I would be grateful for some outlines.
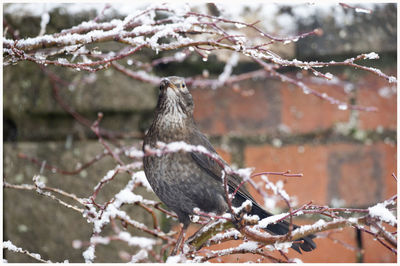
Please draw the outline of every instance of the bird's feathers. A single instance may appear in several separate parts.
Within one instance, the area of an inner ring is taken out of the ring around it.
[[[196,163],[204,171],[212,178],[222,182],[221,176],[223,168],[213,159],[204,154],[192,151],[191,156]],[[272,214],[265,210],[260,206],[257,203],[249,193],[245,186],[241,186],[235,195],[232,204],[236,206],[249,199],[252,203],[251,214],[256,215],[261,219],[271,216]],[[206,137],[200,131],[195,131],[192,135],[190,141],[196,145],[201,145],[208,149],[210,152],[217,153]],[[285,221],[281,221],[274,224],[269,224],[265,229],[273,234],[284,235],[289,231],[289,223]],[[301,239],[304,243],[293,243],[291,247],[301,254],[300,248],[305,251],[312,251],[316,246],[312,239],[315,236],[309,236]],[[229,192],[233,193],[242,181],[242,179],[238,175],[227,175],[228,181]],[[293,229],[297,228],[299,227],[293,224]],[[226,164],[221,157],[220,161]]]

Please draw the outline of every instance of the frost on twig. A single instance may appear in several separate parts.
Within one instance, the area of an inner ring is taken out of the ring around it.
[[[50,263],[52,263],[52,261],[48,260],[47,261],[43,259],[42,259],[41,255],[37,253],[33,253],[16,246],[9,240],[7,241],[3,241],[3,249],[6,249],[12,252],[18,253],[25,254],[30,257],[39,262]],[[64,261],[64,262],[68,263],[68,260]]]
[[[386,228],[397,225],[395,212],[397,197],[364,209],[344,208],[334,208],[306,203],[300,207],[284,189],[284,183],[280,180],[272,182],[271,176],[292,177],[301,177],[303,174],[292,174],[288,171],[253,173],[253,168],[235,169],[226,164],[217,154],[209,152],[205,147],[190,145],[184,142],[159,143],[157,148],[145,147],[144,151],[131,147],[113,148],[102,138],[103,134],[98,125],[101,117],[93,124],[63,104],[62,99],[55,93],[56,99],[75,119],[92,128],[104,148],[102,153],[71,171],[61,169],[24,154],[18,156],[39,165],[42,169],[65,175],[75,175],[89,167],[93,167],[105,157],[109,157],[115,161],[115,167],[99,177],[97,183],[84,198],[77,197],[74,193],[51,187],[44,182],[41,173],[34,176],[32,184],[13,185],[4,180],[4,188],[36,193],[80,214],[83,222],[88,222],[92,228],[90,237],[73,241],[73,248],[81,249],[84,262],[96,262],[96,252],[98,245],[108,246],[113,241],[124,243],[129,251],[119,256],[126,262],[204,262],[235,254],[255,254],[271,262],[293,262],[299,259],[287,257],[286,253],[293,243],[310,234],[323,238],[322,232],[345,227],[353,227],[371,235],[392,252],[397,253],[397,234]],[[323,69],[330,67],[342,66],[366,71],[395,84],[397,79],[384,73],[378,69],[359,64],[363,60],[375,60],[380,57],[376,52],[369,52],[341,61],[312,62],[283,58],[270,49],[276,43],[287,44],[312,35],[317,37],[324,33],[319,29],[293,36],[274,36],[263,30],[255,21],[250,23],[194,11],[188,6],[181,8],[172,8],[167,4],[158,3],[120,19],[87,21],[54,34],[46,34],[46,28],[51,18],[45,12],[41,18],[39,35],[31,38],[3,38],[4,66],[29,61],[39,65],[54,86],[57,93],[61,81],[47,66],[90,72],[105,71],[112,68],[133,79],[152,84],[159,84],[161,79],[153,69],[161,64],[184,61],[190,57],[199,57],[206,62],[211,55],[225,52],[229,57],[222,72],[215,77],[205,73],[186,78],[187,84],[199,88],[210,87],[215,89],[255,78],[275,78],[294,85],[307,94],[313,95],[336,106],[341,110],[353,109],[374,112],[374,107],[355,106],[310,88],[301,78],[286,75],[282,70],[287,67],[292,67],[326,82],[346,83]],[[226,214],[206,213],[198,209],[194,210],[195,218],[191,221],[204,226],[185,241],[189,248],[176,256],[168,257],[169,251],[175,245],[177,233],[173,230],[163,231],[160,217],[174,221],[177,215],[166,209],[160,201],[146,198],[138,192],[139,187],[152,192],[144,173],[141,169],[143,156],[159,156],[178,152],[198,152],[215,161],[221,168],[221,180],[227,193],[226,199],[230,202],[241,186],[250,185],[265,200],[264,205],[274,208],[280,200],[286,206],[282,213],[262,219],[248,213],[252,206],[249,200],[239,207],[231,206]],[[119,175],[128,173],[131,178],[125,186],[109,198],[96,197],[106,187],[119,182]],[[284,220],[288,221],[290,225],[288,234],[280,236],[268,234],[264,227]],[[253,61],[260,68],[234,75],[239,60]],[[38,255],[14,246],[10,241],[5,241],[2,246],[10,251],[24,253],[41,262],[47,262]],[[294,218],[313,214],[318,221],[297,228],[293,228]],[[227,175],[239,175],[243,180],[232,193],[227,189]],[[129,212],[127,206],[141,209],[151,222],[146,224],[141,222]],[[226,241],[234,241],[237,246],[218,250],[218,245]],[[102,45],[107,42],[113,42],[118,44],[114,50],[106,52]],[[140,55],[146,51],[152,55],[161,54],[160,58],[145,58]],[[253,181],[256,176],[261,176],[261,183]],[[210,252],[209,246],[216,249]]]
[[[252,206],[250,201],[244,203],[239,207],[232,206],[232,212],[220,215],[205,213],[200,210],[193,210],[200,218],[192,221],[204,225],[185,241],[189,248],[185,248],[182,254],[174,257],[168,257],[167,261],[203,262],[235,254],[254,254],[272,262],[289,262],[297,259],[290,258],[285,254],[293,243],[310,234],[315,234],[321,238],[326,237],[322,232],[347,227],[354,227],[374,236],[384,246],[392,252],[397,253],[396,241],[397,235],[385,228],[384,224],[397,226],[393,210],[398,202],[396,196],[365,209],[339,208],[332,208],[325,206],[314,205],[310,202],[296,209],[290,196],[285,192],[282,181],[271,182],[268,177],[274,175],[301,177],[301,174],[290,174],[289,171],[283,172],[265,172],[251,175],[253,169],[244,169],[234,170],[225,163],[220,157],[201,146],[190,145],[184,142],[174,142],[172,143],[159,143],[157,148],[146,147],[143,152],[134,148],[125,148],[122,154],[131,158],[134,162],[129,165],[119,165],[120,158],[113,158],[118,165],[100,178],[91,195],[84,199],[62,190],[49,187],[39,181],[38,177],[34,178],[35,185],[26,184],[14,185],[4,181],[4,187],[8,189],[31,190],[42,195],[46,195],[60,204],[79,212],[85,220],[92,225],[92,235],[87,241],[77,240],[73,243],[74,247],[82,250],[82,256],[86,262],[95,262],[97,245],[107,246],[113,241],[118,241],[136,249],[129,256],[122,251],[122,255],[127,261],[136,262],[146,262],[155,261],[162,262],[169,249],[175,246],[176,231],[164,232],[159,227],[159,215],[165,215],[171,218],[177,217],[160,206],[160,202],[147,199],[143,196],[135,193],[136,188],[143,187],[151,191],[143,171],[137,170],[135,163],[141,161],[144,156],[162,156],[169,153],[184,152],[198,152],[207,156],[221,166],[225,175],[234,174],[242,176],[250,185],[254,185],[257,192],[266,193],[265,190],[270,190],[287,205],[288,211],[259,220],[259,216],[247,215]],[[292,226],[293,218],[303,216],[309,214],[317,215],[321,218],[317,222],[290,229],[287,235],[272,235],[263,229],[268,225],[288,219]],[[125,172],[131,172],[131,178],[127,184],[109,200],[101,204],[95,201],[97,193],[109,183],[114,182],[118,175]],[[124,209],[124,205],[132,205],[143,209],[153,221],[152,225],[139,222]],[[214,247],[225,241],[239,241],[236,247],[209,252],[207,247]],[[264,183],[264,187],[252,180],[252,176],[261,176]],[[79,207],[74,206],[61,200],[61,196],[66,197],[75,202]],[[137,236],[130,229],[142,231],[146,236]],[[4,244],[15,252],[21,250],[9,244]],[[231,200],[235,195],[231,194],[227,199]],[[107,233],[106,227],[110,227],[112,231]],[[153,251],[159,246],[160,253]],[[37,255],[33,254],[36,259],[40,259]],[[276,256],[275,251],[282,255]],[[116,223],[119,219],[120,224]]]
[[[323,79],[331,80],[335,77],[330,73],[316,70],[327,67],[344,66],[367,71],[385,79],[390,83],[397,83],[396,77],[387,75],[377,68],[364,66],[357,61],[368,59],[378,59],[379,55],[373,51],[356,57],[337,62],[332,60],[326,62],[291,60],[285,59],[270,50],[276,42],[286,44],[313,35],[320,35],[324,33],[319,29],[293,36],[281,37],[274,36],[266,32],[255,23],[250,23],[192,11],[189,5],[171,7],[167,4],[154,4],[143,10],[139,10],[121,19],[114,19],[110,21],[100,22],[96,20],[88,21],[57,33],[22,39],[14,39],[3,38],[4,48],[4,65],[16,64],[20,61],[31,61],[44,66],[52,65],[82,71],[96,72],[112,67],[131,78],[153,84],[158,84],[162,78],[154,74],[153,67],[160,63],[181,62],[191,55],[198,55],[206,62],[210,54],[231,53],[222,73],[215,79],[206,79],[199,77],[187,77],[188,84],[192,86],[217,88],[243,80],[259,77],[267,78],[272,77],[295,85],[306,94],[310,94],[338,106],[340,110],[353,109],[367,111],[376,111],[374,107],[357,106],[341,101],[330,96],[326,93],[320,93],[310,88],[300,80],[277,71],[283,68],[292,67],[303,70]],[[238,75],[232,75],[233,69],[239,60],[252,59],[260,65],[260,69],[243,73]],[[132,59],[135,55],[142,53],[146,49],[152,51],[153,55],[164,52],[173,56],[166,56],[156,60]],[[111,41],[125,45],[122,49],[109,52],[102,51],[101,44]],[[41,28],[43,33],[49,19],[48,14],[44,13],[42,17]],[[90,47],[94,44],[98,45],[95,49]],[[125,60],[129,67],[123,65]]]

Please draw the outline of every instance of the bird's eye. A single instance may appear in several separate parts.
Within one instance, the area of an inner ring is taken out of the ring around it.
[[[184,84],[182,84],[181,87],[184,88],[187,86]]]

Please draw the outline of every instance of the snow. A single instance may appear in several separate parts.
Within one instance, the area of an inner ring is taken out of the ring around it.
[[[196,215],[190,215],[190,218],[193,223],[195,223],[199,221],[200,220],[200,216]]]
[[[278,138],[273,138],[272,143],[273,146],[278,148],[282,146],[282,140]]]
[[[117,170],[116,169],[120,166],[118,165],[115,169],[109,170],[106,175],[102,178],[102,181],[108,180],[112,178],[116,173]]]
[[[266,225],[273,224],[274,224],[279,220],[288,215],[288,213],[283,213],[281,214],[275,215],[265,218],[260,221],[259,222],[256,227],[259,228],[264,228],[268,226]]]
[[[200,145],[194,146],[196,145],[190,145],[183,141],[179,141],[177,142],[172,142],[167,144],[162,142],[157,142],[158,146],[161,150],[152,150],[159,156],[163,155],[162,154],[162,150],[167,152],[172,152],[172,153],[181,151],[190,152],[194,152],[194,151],[202,153],[207,154],[213,157],[214,156],[216,156],[210,152],[204,147]]]
[[[362,8],[355,8],[355,12],[360,13],[364,13],[371,14],[371,10],[366,9]]]
[[[189,152],[192,151],[193,146],[186,143],[187,142],[181,141],[177,141],[179,142],[172,142],[168,144],[167,144],[160,142],[157,143],[160,148],[164,148],[165,147],[168,151],[173,152],[177,152],[182,150],[185,151]]]
[[[348,219],[349,222],[353,224],[357,224],[358,223],[358,219],[353,217],[352,217]]]
[[[241,233],[235,229],[234,229],[221,233],[219,233],[213,236],[210,240],[217,242],[218,242],[224,239],[233,237],[234,238],[236,239],[240,237],[241,235]]]
[[[82,254],[85,261],[85,263],[92,263],[95,258],[95,247],[92,243],[87,249],[87,250],[82,253],[84,254]]]
[[[7,241],[3,241],[3,248],[5,248],[11,251],[16,252],[20,252],[24,251],[20,248],[16,246],[10,241],[9,240]]]
[[[379,59],[379,55],[377,53],[373,52],[367,54],[363,54],[366,59]]]
[[[149,184],[145,181],[144,172],[140,171],[132,175],[132,179],[128,183],[120,192],[115,195],[115,200],[110,204],[108,204],[106,209],[102,213],[101,217],[99,217],[100,214],[94,208],[90,211],[95,215],[94,219],[87,215],[87,211],[83,215],[88,218],[88,221],[94,223],[93,233],[101,233],[102,227],[110,222],[110,218],[114,218],[117,216],[127,220],[131,224],[138,228],[144,228],[145,225],[133,220],[123,211],[119,209],[123,204],[127,203],[132,204],[138,202],[142,202],[146,204],[154,205],[156,202],[149,200],[143,199],[143,197],[139,195],[134,194],[132,191],[136,182],[138,178],[146,184]],[[113,173],[111,169],[111,173],[105,176],[109,176]],[[147,186],[150,187],[150,185]]]
[[[394,94],[396,94],[397,90],[396,92],[396,87],[394,86],[388,87],[390,86],[385,86],[381,88],[378,91],[379,96],[381,96],[383,98],[387,98],[387,99],[391,98]]]
[[[132,256],[130,263],[137,263],[147,258],[148,256],[148,252],[145,250],[143,249],[141,250],[136,254]]]
[[[140,195],[137,195],[128,189],[123,189],[115,196],[116,200],[117,200],[124,203],[132,204],[137,202],[141,202],[143,199],[144,198]]]
[[[235,4],[219,2],[217,5],[222,17],[233,19],[243,15],[245,8],[248,12],[258,15],[253,19],[261,21],[256,25],[268,32],[274,32],[279,35],[296,34],[297,28],[296,21],[300,18],[304,24],[310,22],[313,15],[318,14],[322,17],[331,16],[336,24],[341,25],[345,25],[352,22],[355,16],[352,12],[347,12],[337,4],[331,3],[318,3],[318,5],[306,3],[300,4],[295,4],[285,3],[290,6],[293,15],[284,12],[280,12],[279,7],[283,5],[274,3],[256,4],[248,2],[236,2]],[[143,2],[115,3],[110,3],[111,8],[107,9],[104,16],[115,13],[126,17],[123,21],[119,21],[118,28],[122,29],[124,25],[133,20],[142,25],[149,25],[156,15],[153,9],[157,7],[166,8],[173,12],[172,18],[175,20],[192,9],[207,13],[207,9],[203,3],[192,3],[188,4],[183,2],[165,4],[161,3],[150,4],[148,1]],[[34,16],[42,16],[45,9],[47,14],[56,8],[60,8],[70,14],[74,14],[92,10],[96,10],[99,15],[104,8],[104,4],[94,3],[74,3],[70,4],[56,3],[51,3],[20,4],[14,3],[4,7],[4,13],[19,16],[33,15]],[[356,12],[371,12],[367,9],[374,9],[374,4],[363,4],[356,7]],[[239,30],[245,26],[244,24],[236,23],[233,25]],[[143,14],[142,10],[148,10],[148,12]],[[87,22],[88,26],[92,22]]]
[[[261,219],[260,218],[258,215],[254,214],[247,214],[247,213],[243,215],[243,219],[246,223],[250,224],[254,224],[259,223],[257,222]]]
[[[294,258],[292,259],[291,259],[293,263],[302,263],[304,262],[300,259],[298,258]]]
[[[251,207],[252,206],[252,202],[249,200],[247,200],[243,202],[240,207],[236,207],[232,206],[232,208],[235,213],[235,214],[239,214],[241,211],[249,206]]]
[[[133,246],[138,246],[141,248],[148,250],[152,250],[152,249],[156,242],[154,239],[152,239],[144,237],[140,237],[132,236],[129,232],[123,231],[119,233],[118,237],[122,240],[128,243],[128,245]]]
[[[322,218],[315,223],[311,225],[304,225],[298,228],[293,231],[293,234],[301,233],[302,234],[307,231],[314,229],[320,229],[327,224],[326,223]]]
[[[36,253],[31,253],[31,256],[38,260],[41,260],[41,255]]]
[[[72,243],[72,247],[75,249],[79,249],[81,248],[83,243],[82,242],[81,240],[73,240]]]
[[[92,242],[90,243],[101,244],[106,245],[110,243],[110,238],[106,237],[96,236],[92,236],[90,240]]]
[[[179,61],[183,61],[186,57],[187,55],[184,53],[182,52],[178,52],[174,54],[174,58]]]
[[[137,171],[139,172],[135,172],[132,176],[132,179],[134,183],[141,183],[146,189],[146,190],[150,192],[153,191],[152,188],[148,182],[147,178],[144,171]]]
[[[267,176],[263,175],[261,177],[264,182],[266,183],[265,187],[267,188],[265,189],[271,189],[275,195],[278,195],[288,201],[290,201],[290,197],[289,196],[283,188],[284,184],[281,180],[277,181],[276,184],[275,184],[270,181],[269,180]]]
[[[374,206],[369,208],[368,207],[369,212],[369,216],[374,217],[386,222],[393,226],[396,225],[397,221],[396,217],[387,209],[385,204],[383,203],[379,203]]]
[[[68,64],[69,62],[67,59],[63,58],[58,58],[57,62],[58,60],[58,63],[63,64]]]
[[[179,254],[174,256],[169,256],[166,261],[167,265],[168,264],[185,263],[186,262],[186,258],[183,254]]]
[[[238,246],[237,249],[241,249],[246,250],[250,252],[255,251],[257,250],[259,245],[260,245],[260,243],[253,241],[249,241],[244,243],[243,243]]]
[[[396,83],[397,81],[396,77],[392,76],[390,76],[388,81],[390,82],[388,83]]]
[[[325,77],[329,79],[329,80],[333,79],[334,76],[330,73],[328,71],[326,74],[325,72]]]
[[[41,180],[46,180],[39,175],[35,175],[33,178],[33,180],[38,189],[42,189],[45,188],[45,183]]]
[[[274,243],[274,248],[277,250],[283,251],[283,252],[287,253],[289,248],[292,246],[292,242],[285,242],[281,243]]]
[[[242,168],[235,171],[238,175],[242,177],[242,179],[246,181],[247,180],[251,177],[251,175],[254,170],[253,166],[248,168]]]
[[[244,24],[238,23],[233,24],[239,29],[246,27],[246,25]]]
[[[231,75],[233,68],[234,67],[236,66],[239,60],[239,54],[237,53],[232,53],[231,57],[230,58],[225,65],[223,72],[219,75],[217,84],[214,87],[222,86],[225,82]]]
[[[284,242],[280,243],[275,243],[272,245],[268,245],[266,246],[267,250],[271,251],[278,250],[283,251],[281,252],[287,253],[289,248],[292,246],[292,242]]]
[[[311,91],[308,87],[304,86],[302,87],[303,89],[303,93],[307,95],[311,93]]]
[[[333,197],[330,202],[330,205],[335,208],[337,208],[341,207],[346,206],[346,201],[343,199],[338,198],[334,197]]]
[[[48,24],[50,20],[50,16],[48,12],[46,12],[42,14],[41,19],[40,27],[41,29],[39,35],[43,35],[45,33],[47,24]]]
[[[264,205],[267,210],[271,210],[275,209],[277,202],[279,199],[280,198],[275,195],[271,195],[265,194],[267,195],[263,198],[264,200]]]
[[[221,217],[223,217],[227,219],[231,219],[232,217],[232,215],[231,214],[227,212],[227,213],[222,214]]]
[[[125,212],[118,209],[119,208],[121,203],[120,201],[116,202],[114,200],[114,203],[108,205],[106,209],[103,213],[101,217],[93,218],[89,218],[89,221],[93,222],[94,226],[93,231],[95,233],[100,233],[102,229],[102,227],[110,222],[110,218],[114,218],[117,216],[123,217],[124,218],[128,216]],[[118,202],[118,206],[114,205]],[[100,215],[96,213],[97,214],[96,216]]]

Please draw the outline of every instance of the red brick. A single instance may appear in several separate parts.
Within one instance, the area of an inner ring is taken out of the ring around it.
[[[237,133],[250,135],[275,131],[281,122],[281,117],[280,112],[281,108],[279,87],[281,83],[271,80],[264,80],[260,81],[251,81],[241,82],[238,90],[231,87],[220,88],[216,90],[208,89],[200,89],[192,91],[195,104],[195,119],[201,130],[212,135],[221,135],[229,133]],[[243,92],[252,92],[245,97]]]
[[[362,240],[364,251],[364,262],[373,263],[392,263],[397,261],[397,256],[389,250],[376,240],[374,240],[373,236],[369,234],[363,232],[362,236]],[[385,224],[385,228],[391,232],[396,231],[396,229],[389,226]]]
[[[395,179],[392,175],[392,173],[397,174],[397,149],[395,145],[385,144],[380,144],[383,152],[382,153],[384,157],[382,159],[384,164],[383,169],[384,169],[385,183],[385,198],[388,198],[396,194],[397,194],[397,183]]]
[[[357,262],[357,247],[355,229],[350,227],[347,227],[340,231],[331,231],[329,238],[317,238],[315,241],[317,245],[317,249],[312,252],[305,253],[301,256],[297,256],[304,262],[311,263],[317,262],[322,263],[343,263],[341,262],[353,263]],[[396,255],[383,246],[378,242],[373,240],[372,236],[362,232],[362,245],[364,250],[363,253],[364,255],[363,262],[368,263],[391,263],[396,262]],[[290,251],[288,256],[296,256],[295,251]]]
[[[274,182],[280,179],[286,179],[285,190],[292,196],[296,196],[300,204],[308,202],[312,200],[317,204],[323,204],[326,202],[327,186],[327,181],[325,165],[327,160],[324,147],[305,146],[304,153],[298,153],[298,146],[289,146],[281,148],[277,148],[266,145],[264,146],[250,146],[245,149],[245,156],[246,166],[251,167],[255,167],[255,172],[265,172],[263,171],[280,172],[289,170],[293,173],[302,173],[305,175],[301,178],[293,177],[287,179],[280,176],[270,176],[269,179]],[[260,200],[260,196],[250,187],[253,195]],[[255,181],[262,180],[259,178],[254,178]]]
[[[339,110],[338,106],[310,94],[306,95],[300,88],[291,84],[269,79],[264,80],[245,81],[238,84],[239,90],[228,86],[216,90],[208,89],[200,89],[192,91],[195,103],[195,118],[201,129],[212,135],[221,135],[229,133],[250,135],[276,132],[280,125],[285,125],[294,133],[302,133],[330,128],[339,122],[348,122],[350,110]],[[384,79],[372,74],[364,74],[350,82],[357,90],[357,104],[363,106],[374,106],[378,108],[379,112],[360,112],[360,125],[362,129],[375,129],[379,126],[386,128],[395,129],[397,121],[396,112],[396,94],[389,99],[378,96],[380,88],[395,86],[387,83]],[[325,84],[318,84],[311,81],[310,77],[305,77],[300,80],[313,89],[321,93],[325,93],[334,98],[348,103],[350,95],[345,93],[343,85]],[[338,78],[345,81],[349,78],[344,75],[339,75]],[[243,92],[252,92],[245,97]]]
[[[389,90],[394,89],[396,92],[396,84],[390,84],[384,79],[372,74],[363,75],[363,78],[359,85],[359,89],[357,93],[357,99],[358,103],[367,106],[374,106],[378,108],[378,112],[360,112],[360,128],[374,130],[379,126],[391,129],[396,130],[397,126],[397,94],[393,94],[388,98],[379,95],[379,90]],[[385,72],[395,76],[396,70],[387,70]]]
[[[215,147],[216,152],[229,164],[231,163],[231,154],[227,151],[226,150],[219,147]]]
[[[282,123],[290,128],[292,133],[302,133],[330,128],[337,122],[345,122],[349,120],[349,110],[339,110],[337,105],[333,105],[327,101],[310,94],[304,94],[301,88],[283,82],[281,86],[282,100]],[[319,85],[311,83],[309,78],[303,78],[302,81],[312,89],[322,93],[326,93],[330,96],[345,102],[348,102],[348,95],[345,94],[342,87],[335,85]]]
[[[333,144],[316,146],[310,145],[304,145],[304,152],[299,153],[297,146],[285,146],[281,148],[277,148],[266,145],[262,146],[250,146],[245,149],[245,159],[247,167],[255,167],[255,172],[272,171],[276,172],[290,170],[294,173],[303,173],[304,177],[298,178],[294,177],[284,178],[280,176],[269,176],[270,181],[285,180],[285,189],[289,195],[297,197],[300,205],[312,200],[315,204],[330,204],[333,198],[345,200],[346,206],[359,206],[364,207],[381,201],[396,193],[396,185],[390,175],[396,168],[396,149],[386,144],[381,143],[368,146],[357,144]],[[261,201],[261,197],[250,187],[252,194]],[[254,178],[257,182],[262,179]]]
[[[306,263],[356,263],[356,252],[346,246],[356,247],[356,245],[354,229],[350,228],[345,228],[341,231],[337,232],[331,231],[329,238],[318,238],[314,239],[317,246],[317,248],[311,252],[303,252],[302,256],[297,255],[295,251],[289,251],[289,257],[297,257]],[[308,224],[312,224],[312,222],[308,222]]]

